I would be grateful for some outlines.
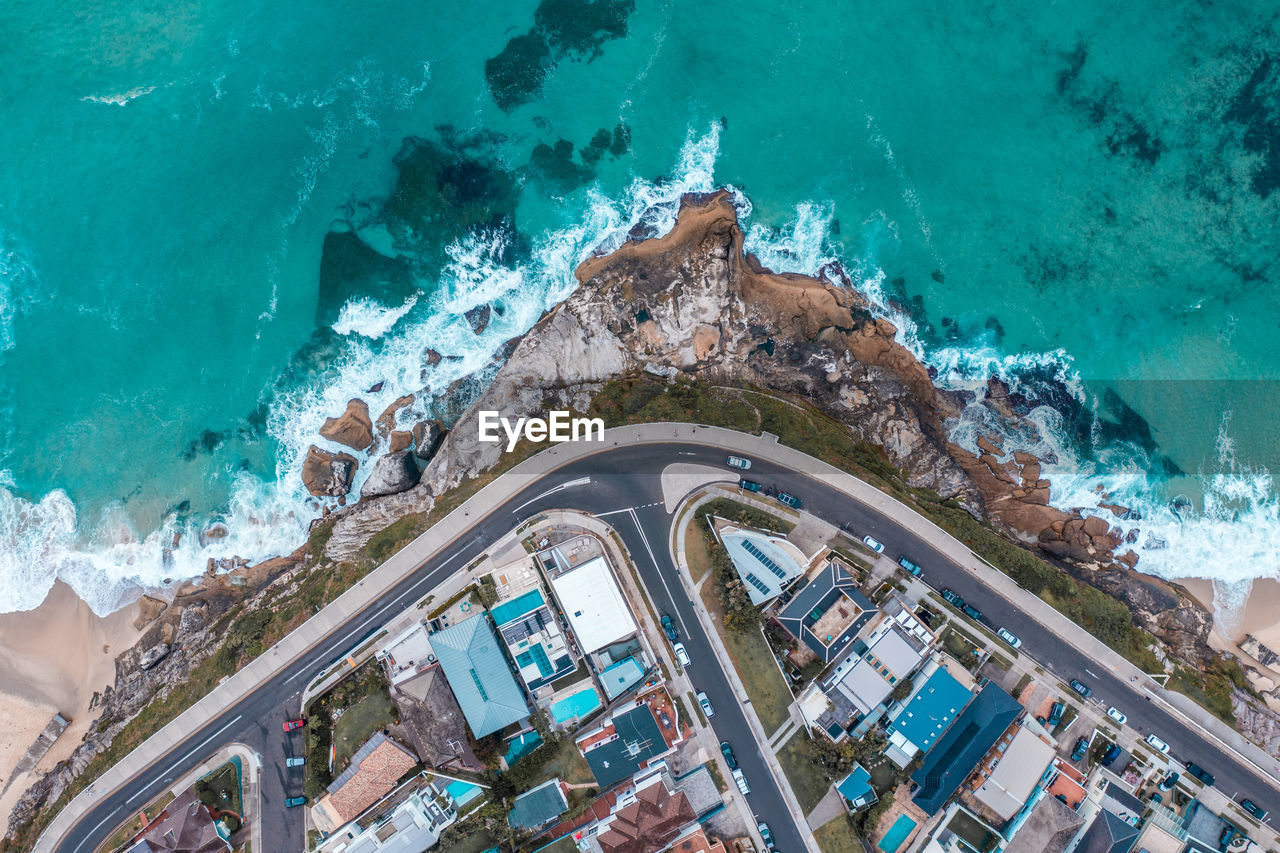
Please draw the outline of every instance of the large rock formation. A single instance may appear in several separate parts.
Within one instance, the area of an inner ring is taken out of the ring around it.
[[[367,404],[359,399],[352,399],[343,414],[336,418],[328,418],[319,430],[321,436],[327,439],[359,451],[367,450],[373,442],[374,436],[373,427]]]
[[[417,484],[420,473],[411,450],[405,449],[397,452],[387,454],[377,459],[369,476],[361,488],[361,498],[381,497],[406,491]]]
[[[334,453],[311,445],[303,462],[302,479],[310,494],[320,497],[342,497],[348,493],[358,462],[354,457],[346,453]]]

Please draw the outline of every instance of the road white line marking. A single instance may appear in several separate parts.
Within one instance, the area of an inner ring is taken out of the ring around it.
[[[1085,673],[1091,677],[1096,678],[1094,679],[1098,678],[1098,676],[1090,671],[1089,669],[1085,668]]]
[[[90,843],[90,840],[94,834],[99,829],[109,820],[113,817],[115,813],[110,814],[96,825],[88,834],[88,838],[76,847],[75,853],[77,853],[84,848],[86,844]]]
[[[628,507],[626,508],[618,509],[610,511],[593,513],[596,517],[603,517],[615,514],[626,513],[633,513],[634,507]]]
[[[542,499],[565,489],[581,485],[585,485],[591,483],[591,478],[588,476],[563,483],[529,500],[512,510],[512,514],[517,514],[521,509]]]
[[[174,762],[166,772],[176,772],[178,765],[203,748],[209,743],[241,719],[242,715],[237,716],[196,746],[187,751],[183,757]]]
[[[679,609],[675,604],[676,598],[669,586],[658,563],[636,513],[633,508],[629,512],[658,576],[672,603],[676,620],[679,621],[683,634],[689,637],[689,632],[687,626],[684,622]]]

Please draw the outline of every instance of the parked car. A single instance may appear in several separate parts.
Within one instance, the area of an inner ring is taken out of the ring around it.
[[[297,767],[305,765],[305,758],[301,757],[288,757],[285,762],[287,767]]]
[[[982,621],[982,613],[976,608],[971,605],[966,603],[961,608],[963,613],[975,621]]]
[[[729,742],[725,741],[720,743],[722,754],[730,770],[735,770],[739,767],[732,749]]]
[[[883,553],[884,549],[884,545],[876,539],[869,535],[865,535],[862,540],[864,544],[878,554]]]
[[[757,827],[766,849],[769,853],[774,853],[777,849],[768,824],[764,822],[760,822]]]
[[[998,629],[997,634],[1000,638],[1013,648],[1017,649],[1022,645],[1022,641],[1015,635],[1002,627]]]
[[[1259,806],[1250,799],[1241,800],[1241,805],[1243,809],[1260,821],[1265,820],[1268,814],[1268,811]]]
[[[941,592],[944,599],[949,603],[958,608],[962,608],[965,603],[963,598],[953,591],[948,588],[944,588]]]
[[[1079,737],[1076,742],[1071,756],[1071,760],[1077,762],[1082,761],[1087,754],[1089,744],[1089,740],[1085,737]]]
[[[1113,706],[1108,708],[1107,715],[1119,725],[1124,725],[1127,721],[1127,716]]]
[[[732,467],[743,470],[747,470],[750,469],[752,464],[750,460],[742,457],[730,455],[727,459],[727,464]]]
[[[922,576],[922,568],[912,561],[905,557],[903,557],[898,560],[898,564],[909,573],[914,576],[918,577]]]
[[[1108,767],[1118,759],[1122,753],[1121,749],[1117,744],[1112,744],[1102,757],[1101,762],[1103,765]]]
[[[296,797],[290,797],[285,800],[285,806],[289,808],[306,805],[308,801],[307,797],[303,796],[298,796]]]
[[[1169,750],[1169,745],[1154,734],[1146,736],[1145,742],[1150,746],[1163,754],[1168,754]]]
[[[1207,786],[1213,786],[1215,781],[1215,777],[1197,764],[1193,762],[1186,765],[1186,769],[1187,773]]]
[[[801,509],[803,504],[801,499],[784,492],[780,492],[775,495],[776,500],[777,500],[785,505],[797,510]]]
[[[1050,728],[1057,726],[1061,720],[1065,710],[1065,705],[1061,702],[1055,702],[1052,706],[1048,720],[1048,724]]]
[[[673,643],[679,641],[679,635],[672,619],[669,614],[664,614],[660,620],[661,625],[668,639]]]
[[[1177,772],[1171,772],[1164,777],[1159,784],[1159,789],[1163,791],[1171,791],[1176,784],[1180,776]]]
[[[744,479],[739,480],[739,487],[746,491],[756,493],[760,492],[763,488],[762,484],[760,483]]]
[[[284,720],[283,727],[283,731],[286,733],[299,729],[305,726],[305,719],[303,718]]]
[[[691,663],[690,657],[683,643],[677,642],[673,644],[673,650],[677,660],[682,667],[688,667]]]
[[[731,772],[739,790],[744,796],[750,793],[750,788],[747,782],[744,774],[741,769],[736,769]]]
[[[1076,679],[1072,679],[1069,683],[1070,687],[1082,697],[1087,698],[1091,695],[1092,691],[1087,685]]]
[[[705,692],[700,691],[695,695],[706,717],[710,718],[714,716],[714,709]]]

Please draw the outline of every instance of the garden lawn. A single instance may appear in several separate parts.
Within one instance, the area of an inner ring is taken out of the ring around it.
[[[826,794],[831,785],[821,765],[814,760],[809,748],[807,735],[802,730],[796,732],[777,753],[777,758],[802,809],[807,814],[813,810]]]
[[[685,534],[685,555],[692,579],[696,584],[711,569],[711,555],[708,549],[704,524],[698,518],[694,517],[689,521]]]
[[[771,735],[788,720],[790,707],[793,698],[774,660],[773,653],[763,635],[757,631],[742,632],[726,630],[723,624],[723,611],[715,585],[710,579],[702,588],[703,601],[715,619],[716,626],[741,680],[767,733]]]
[[[556,755],[546,761],[536,779],[531,782],[530,789],[550,779],[559,777],[569,784],[595,784],[595,780],[589,766],[571,737],[566,737],[555,747]],[[551,748],[544,745],[538,749]]]
[[[846,816],[840,816],[828,822],[814,832],[814,836],[822,853],[863,853],[863,849],[858,842]]]
[[[362,698],[342,714],[333,726],[333,743],[335,751],[335,774],[345,769],[355,751],[376,732],[392,724],[396,718],[396,713],[389,696],[381,692],[375,692]]]

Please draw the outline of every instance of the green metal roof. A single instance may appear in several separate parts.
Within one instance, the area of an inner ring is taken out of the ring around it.
[[[430,635],[433,650],[474,736],[478,738],[529,717],[529,710],[522,692],[515,679],[495,633],[485,617],[478,615]]]

